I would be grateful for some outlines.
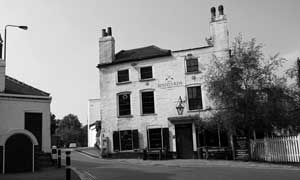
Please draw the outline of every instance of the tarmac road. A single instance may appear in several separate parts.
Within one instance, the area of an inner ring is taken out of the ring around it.
[[[73,151],[71,157],[71,165],[82,171],[86,172],[96,179],[103,180],[261,180],[300,180],[300,168],[276,165],[261,164],[226,161],[186,160],[151,161],[135,160],[110,160],[94,158],[75,151]]]

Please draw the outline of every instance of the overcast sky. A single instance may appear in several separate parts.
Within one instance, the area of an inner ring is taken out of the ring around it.
[[[267,56],[278,52],[289,60],[288,64],[293,64],[300,53],[300,0],[180,0],[41,0],[1,0],[0,9],[0,30],[3,38],[4,28],[6,24],[26,25],[30,28],[26,31],[12,28],[8,29],[7,54],[7,74],[19,80],[50,93],[53,99],[51,105],[51,110],[59,119],[70,113],[77,115],[82,123],[86,125],[87,117],[88,99],[99,97],[98,69],[96,67],[99,61],[98,46],[98,40],[101,35],[101,29],[111,25],[113,34],[116,40],[116,50],[136,48],[151,45],[155,45],[162,48],[174,50],[197,47],[205,45],[205,37],[209,36],[210,7],[224,4],[224,11],[228,19],[230,36],[231,40],[241,32],[246,38],[256,37],[257,41],[265,44],[265,52]]]

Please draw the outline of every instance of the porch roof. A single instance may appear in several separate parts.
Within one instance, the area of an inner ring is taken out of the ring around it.
[[[168,117],[168,120],[173,123],[182,123],[193,122],[197,120],[201,120],[200,119],[199,115],[189,115],[187,116],[182,116]]]

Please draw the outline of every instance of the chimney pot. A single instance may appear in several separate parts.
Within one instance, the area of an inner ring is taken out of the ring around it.
[[[109,27],[107,29],[107,34],[108,36],[112,36],[112,29],[113,28]]]
[[[224,9],[223,5],[221,5],[218,7],[219,15],[224,15]]]
[[[102,29],[102,37],[103,37],[107,36],[106,29]]]
[[[213,7],[211,9],[211,16],[212,20],[215,19],[216,15],[216,9],[217,8]]]

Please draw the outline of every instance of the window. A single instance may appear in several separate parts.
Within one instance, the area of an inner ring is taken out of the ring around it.
[[[199,72],[198,65],[198,59],[193,57],[189,57],[188,55],[188,58],[186,60],[186,68],[188,73],[193,72]]]
[[[196,86],[194,87],[189,87],[187,88],[188,94],[188,98],[189,110],[193,110],[202,109],[202,103],[201,88],[200,86]]]
[[[121,151],[130,150],[139,149],[139,138],[138,131],[136,128],[135,130],[131,130],[115,131],[113,133],[113,147],[114,151]]]
[[[169,129],[167,128],[155,128],[153,129],[148,129],[147,134],[148,132],[148,145],[149,149],[160,149],[162,148],[169,149]]]
[[[223,129],[217,127],[217,125],[209,125],[204,129],[198,129],[197,131],[198,139],[197,141],[198,147],[201,146],[208,146],[221,147],[225,147],[229,145],[227,132]]]
[[[128,82],[129,80],[129,70],[128,69],[126,70],[122,70],[118,71],[118,83],[124,82]]]
[[[142,114],[150,114],[155,113],[154,104],[154,92],[152,91],[146,91],[148,92],[143,92],[141,93],[142,97]]]
[[[148,67],[143,67],[140,69],[141,77],[142,80],[146,79],[150,79],[153,78],[152,71],[152,67],[150,66]]]
[[[131,114],[130,99],[130,93],[128,92],[129,93],[124,93],[118,94],[118,98],[119,110],[119,116],[129,115]]]

